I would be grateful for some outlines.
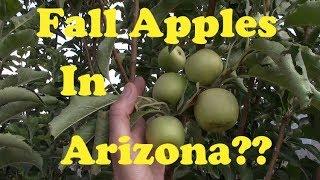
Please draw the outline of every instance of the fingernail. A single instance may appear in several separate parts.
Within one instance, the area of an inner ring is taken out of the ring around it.
[[[130,97],[133,92],[132,87],[133,84],[131,83],[127,83],[129,84],[125,85],[122,95],[122,96],[126,97]]]
[[[135,82],[141,81],[145,80],[141,77],[139,76],[135,78],[134,81]]]

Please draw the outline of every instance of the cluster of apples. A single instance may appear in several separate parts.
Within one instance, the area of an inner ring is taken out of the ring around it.
[[[172,107],[176,107],[184,93],[188,81],[197,83],[199,82],[201,86],[208,87],[220,76],[223,70],[223,63],[221,57],[216,53],[209,49],[201,49],[186,59],[184,51],[177,45],[172,51],[169,51],[169,46],[162,49],[158,57],[158,65],[166,72],[158,78],[153,88],[152,94],[153,98],[166,103]],[[210,133],[213,132],[223,132],[233,127],[238,119],[239,111],[239,106],[236,98],[230,91],[219,88],[209,88],[198,95],[194,108],[194,116],[200,127]],[[161,116],[147,122],[146,136],[147,142],[157,147],[162,144],[169,143],[179,146],[183,145],[185,140],[185,133],[183,125],[176,117],[170,116]]]

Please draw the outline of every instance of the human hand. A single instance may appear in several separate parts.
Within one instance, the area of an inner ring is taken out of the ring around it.
[[[145,121],[142,117],[138,120],[131,131],[130,124],[130,115],[134,110],[134,106],[137,100],[138,96],[142,95],[144,91],[145,87],[145,82],[143,78],[139,77],[134,80],[133,84],[132,82],[128,83],[124,88],[123,92],[118,101],[113,104],[110,109],[109,115],[110,125],[110,132],[109,143],[119,145],[118,139],[122,136],[127,136],[131,137],[130,145],[137,143],[145,143]],[[152,180],[164,180],[164,175],[165,167],[155,162],[151,166],[147,165],[121,165],[117,163],[121,154],[117,153],[111,155],[114,172],[114,180],[139,180],[143,179]],[[133,160],[136,154],[133,152],[131,152]]]

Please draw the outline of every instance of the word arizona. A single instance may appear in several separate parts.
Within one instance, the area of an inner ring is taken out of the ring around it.
[[[169,44],[179,44],[179,38],[187,37],[194,27],[194,34],[192,41],[197,44],[206,44],[207,42],[206,38],[214,37],[218,32],[220,28],[222,31],[220,35],[223,37],[235,37],[234,29],[240,37],[251,37],[257,34],[261,37],[269,38],[275,35],[277,30],[275,26],[277,19],[272,16],[264,16],[257,20],[255,18],[248,16],[244,16],[240,18],[234,23],[233,20],[233,9],[225,9],[220,12],[222,19],[222,28],[219,27],[219,22],[217,18],[213,16],[200,16],[190,20],[185,16],[172,16],[165,19],[164,22],[166,25],[166,33],[161,32],[159,25],[150,10],[146,8],[141,8],[137,22],[133,29],[129,34],[130,37],[141,37],[141,31],[147,32],[146,36],[153,38],[166,36],[164,41]],[[77,15],[66,18],[64,31],[64,35],[69,38],[90,36],[91,37],[117,37],[117,21],[116,17],[117,9],[111,9],[105,10],[101,12],[101,9],[93,9],[88,12],[90,19],[90,27],[87,31],[85,19]],[[38,8],[37,10],[40,15],[40,28],[37,34],[40,37],[45,38],[45,37],[49,38],[53,36],[51,29],[57,29],[59,22],[58,17],[64,16],[64,10],[61,8]],[[106,25],[103,33],[101,29],[101,13],[105,16],[105,23]]]
[[[174,144],[165,144],[161,145],[155,149],[154,157],[150,154],[154,149],[152,144],[130,144],[130,136],[123,136],[119,138],[119,144],[101,144],[95,147],[97,158],[93,159],[84,141],[81,137],[76,135],[72,137],[70,146],[64,158],[60,163],[63,165],[71,165],[76,159],[80,165],[107,165],[111,164],[111,160],[108,157],[108,153],[114,154],[115,153],[119,153],[119,159],[117,163],[123,165],[129,165],[133,164],[138,165],[151,165],[156,161],[163,165],[169,165],[175,163],[180,157],[180,163],[183,165],[192,165],[190,164],[204,165],[209,163],[213,165],[217,165],[221,164],[226,165],[230,163],[231,161],[229,154],[229,147],[224,144],[214,144],[208,150],[212,153],[207,157],[206,148],[201,144],[194,144],[196,145],[186,144],[180,147],[180,150]],[[134,159],[133,157],[131,153],[135,154]],[[180,151],[181,149],[181,157],[180,155]],[[195,152],[195,157],[193,152]]]

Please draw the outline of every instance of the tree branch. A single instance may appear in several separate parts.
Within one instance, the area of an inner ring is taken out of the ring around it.
[[[137,58],[138,42],[138,38],[132,38],[131,51],[131,55],[130,72],[130,81],[133,81],[135,77],[136,73],[136,66]],[[137,21],[139,12],[139,0],[134,0],[134,5],[133,22],[133,27],[134,27]]]
[[[240,135],[244,135],[247,122],[249,112],[250,104],[250,99],[252,92],[255,78],[254,80],[253,76],[251,79],[250,77],[248,88],[248,92],[243,101],[245,102],[243,103],[244,107],[242,113],[241,119],[239,123],[239,127],[237,133],[235,134]]]
[[[4,24],[2,20],[0,20],[0,36],[1,38],[2,34]]]
[[[128,83],[129,81],[128,77],[122,64],[120,60],[119,52],[115,49],[113,49],[112,54],[117,65],[119,69],[121,75],[125,81],[125,83]]]
[[[95,74],[94,73],[94,69],[93,68],[91,56],[89,51],[87,42],[85,38],[81,41],[83,42],[83,47],[85,50],[85,55],[87,60],[91,75]]]
[[[284,141],[285,135],[285,131],[291,119],[292,113],[292,112],[290,109],[285,115],[282,120],[281,125],[279,130],[279,134],[277,142],[273,152],[272,159],[271,159],[267,173],[265,177],[265,180],[271,180],[274,172],[275,165],[280,154],[280,150],[282,145]]]
[[[264,11],[264,15],[268,15],[267,14],[270,10],[270,4],[271,6],[270,0],[264,0],[263,3]]]
[[[216,0],[209,0],[209,4],[206,16],[214,16],[216,5]]]
[[[2,73],[4,65],[4,61],[6,61],[2,58],[0,58],[0,79],[2,79]],[[1,38],[2,34],[4,24],[2,20],[0,20],[0,36]]]

